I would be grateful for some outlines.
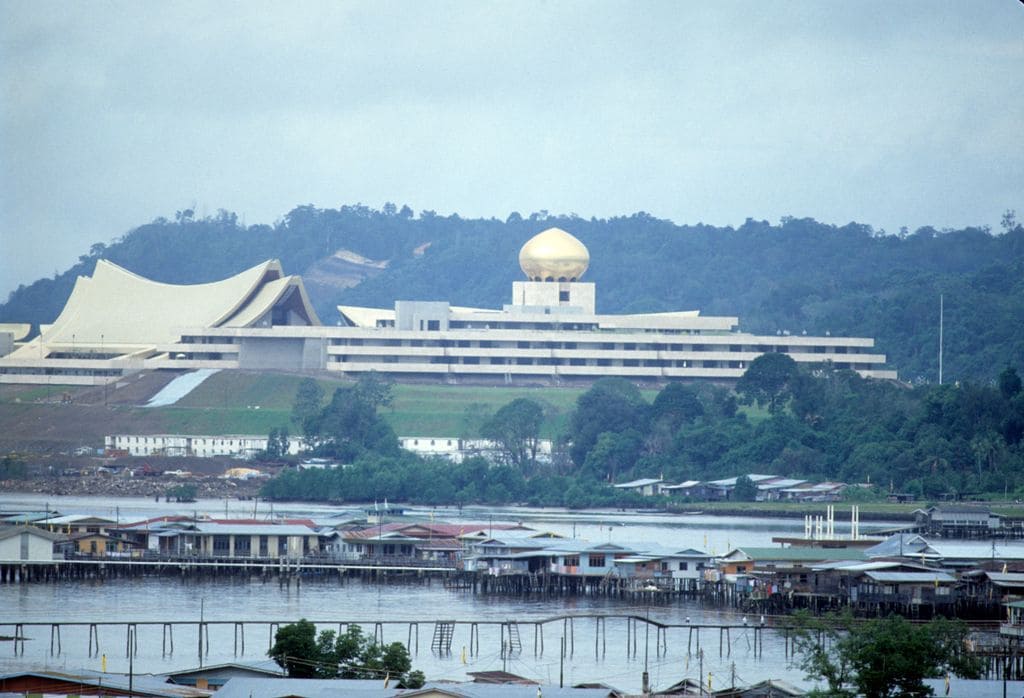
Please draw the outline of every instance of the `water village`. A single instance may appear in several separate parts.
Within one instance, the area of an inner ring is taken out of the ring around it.
[[[920,620],[940,615],[972,619],[988,638],[974,652],[990,660],[992,671],[1020,677],[1019,643],[1024,634],[1024,545],[1007,540],[971,540],[952,537],[959,531],[985,525],[997,535],[1002,520],[983,507],[952,505],[921,510],[914,530],[934,531],[934,535],[903,531],[884,536],[861,534],[856,505],[850,509],[850,535],[837,535],[834,505],[821,517],[806,517],[803,537],[777,539],[773,547],[736,547],[718,556],[687,545],[583,541],[513,523],[448,523],[404,517],[400,507],[386,505],[324,518],[225,519],[183,514],[125,522],[92,515],[63,515],[58,512],[6,512],[0,525],[0,584],[53,583],[76,578],[116,579],[139,575],[169,575],[190,579],[231,574],[286,585],[333,580],[343,585],[351,576],[382,583],[442,584],[474,594],[609,595],[663,604],[683,597],[736,610],[736,622],[687,626],[687,652],[731,651],[730,633],[753,632],[755,653],[767,628],[789,641],[788,612],[802,607],[818,612],[847,607],[863,617],[895,612]],[[169,678],[171,695],[205,696],[228,680],[256,693],[277,690],[272,676],[242,664],[211,673],[185,693]],[[544,625],[557,624],[575,645],[575,625],[584,619],[572,615],[525,623],[501,621],[502,648],[522,652],[533,632],[534,653],[543,652]],[[509,686],[538,688],[513,676],[507,683],[481,677],[470,686],[433,686],[436,692],[400,694],[376,681],[377,695],[482,696],[512,695]],[[45,676],[37,671],[0,677],[0,691],[67,683],[85,691],[90,681],[112,681],[111,676]],[[662,695],[803,695],[799,690],[780,681],[729,692],[710,692],[683,682]],[[628,652],[636,652],[637,639],[652,622],[657,651],[667,651],[669,625],[626,612]],[[479,654],[479,621],[437,621],[429,644],[433,652],[450,652],[456,622],[472,625],[470,651]],[[16,655],[33,626],[48,626],[52,651],[60,654],[60,621],[16,624],[13,635]],[[270,635],[287,619],[258,621],[207,621],[199,631],[200,643],[210,624],[234,622],[236,654],[245,652],[245,625],[269,624]],[[542,687],[545,695],[622,695],[607,687]],[[164,651],[173,651],[174,627],[195,621],[163,622]],[[617,615],[597,614],[594,648],[607,643],[601,629]],[[90,623],[90,655],[99,654],[99,626],[123,621]],[[419,623],[408,624],[408,647],[419,649]],[[377,636],[396,621],[364,620]]]
[[[299,584],[305,578],[330,576],[342,583],[351,576],[394,582],[441,580],[444,584],[484,594],[627,595],[653,590],[667,597],[695,598],[752,613],[776,615],[804,607],[819,612],[848,606],[860,615],[873,616],[896,612],[915,619],[941,615],[980,620],[1007,619],[1005,633],[1024,636],[1024,543],[998,538],[1003,519],[984,507],[953,504],[918,510],[918,523],[885,536],[861,534],[857,505],[850,507],[850,535],[837,535],[835,504],[822,516],[806,518],[803,537],[777,538],[775,547],[736,547],[717,556],[683,540],[677,547],[647,542],[587,541],[512,523],[448,523],[403,517],[401,508],[386,504],[323,518],[228,519],[183,514],[126,522],[90,515],[62,515],[57,512],[8,512],[0,517],[0,583],[57,582],[67,578],[170,574],[181,576],[242,575]],[[959,538],[957,533],[983,527],[993,532],[989,540]]]

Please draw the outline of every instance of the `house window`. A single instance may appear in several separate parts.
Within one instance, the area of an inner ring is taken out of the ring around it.
[[[678,565],[678,569],[681,571],[687,571],[688,569],[688,562],[679,562]]]
[[[605,555],[590,555],[588,559],[588,567],[605,567]]]
[[[565,302],[569,301],[569,291],[560,291],[559,294],[559,301],[561,302]]]
[[[580,563],[580,559],[578,555],[568,556],[564,557],[564,565],[568,567],[578,567]]]

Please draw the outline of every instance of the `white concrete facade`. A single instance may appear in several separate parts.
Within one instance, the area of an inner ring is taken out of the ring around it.
[[[268,436],[248,435],[170,435],[166,434],[148,435],[135,435],[110,435],[105,437],[105,448],[107,452],[122,451],[132,456],[165,456],[212,457],[223,456],[249,459],[267,450]],[[289,438],[288,455],[299,455],[301,448],[301,440],[297,438]]]
[[[703,316],[697,311],[618,315],[596,314],[596,285],[574,279],[587,268],[575,243],[564,247],[574,264],[560,266],[563,259],[531,257],[538,269],[568,268],[566,277],[512,282],[512,303],[495,310],[458,307],[442,301],[397,301],[393,309],[339,306],[340,326],[322,326],[310,307],[299,278],[283,276],[278,263],[270,262],[208,287],[215,290],[219,302],[206,304],[211,322],[190,328],[165,326],[148,319],[152,337],[136,329],[129,344],[113,342],[113,329],[123,326],[91,307],[93,295],[106,300],[122,287],[138,287],[161,302],[179,309],[167,287],[98,266],[97,277],[107,279],[103,295],[86,293],[99,282],[82,282],[51,331],[0,359],[0,383],[100,384],[115,381],[124,374],[146,369],[229,369],[327,371],[353,376],[373,371],[401,378],[514,383],[580,381],[616,376],[638,381],[705,380],[729,382],[741,377],[752,360],[766,353],[784,353],[803,365],[827,362],[872,378],[897,379],[871,338],[793,335],[754,335],[738,331],[739,318]],[[79,318],[98,317],[91,326]],[[182,287],[194,296],[198,287]]]

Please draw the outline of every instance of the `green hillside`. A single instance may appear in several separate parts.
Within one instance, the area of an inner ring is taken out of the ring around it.
[[[244,226],[228,211],[201,220],[183,213],[175,222],[160,218],[126,233],[109,245],[95,244],[70,270],[17,289],[0,308],[0,321],[52,322],[63,306],[78,275],[91,273],[98,259],[105,258],[143,276],[170,283],[194,283],[223,278],[271,257],[280,259],[288,273],[303,274],[316,309],[327,324],[337,321],[337,303],[389,307],[399,299],[448,300],[457,305],[499,307],[508,300],[511,281],[520,277],[516,255],[523,242],[547,227],[560,226],[586,243],[592,258],[585,280],[596,282],[598,310],[609,313],[698,309],[707,314],[739,316],[742,330],[874,337],[902,379],[912,383],[937,381],[939,295],[945,295],[945,380],[991,382],[1006,365],[1024,365],[1024,228],[1008,213],[1002,232],[975,228],[941,231],[929,227],[890,234],[863,224],[829,225],[807,218],[785,218],[776,224],[749,219],[739,227],[679,224],[642,213],[606,219],[514,213],[505,220],[444,217],[388,205],[382,212],[356,205],[332,209],[298,206],[274,225]],[[337,261],[341,249],[387,264],[369,267]]]

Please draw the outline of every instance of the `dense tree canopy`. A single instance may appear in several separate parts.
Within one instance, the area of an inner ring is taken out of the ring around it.
[[[980,673],[981,661],[965,653],[964,642],[970,633],[966,624],[940,618],[925,624],[915,624],[898,615],[856,623],[850,613],[815,619],[801,613],[796,617],[800,628],[795,635],[796,652],[801,656],[801,665],[811,679],[824,680],[828,689],[816,691],[814,695],[841,697],[889,698],[895,696],[920,697],[933,695],[932,691],[922,680],[951,673],[966,678],[976,678]]]
[[[1014,390],[1011,370],[1000,386],[969,384],[912,387],[864,378],[826,364],[801,367],[790,380],[785,400],[778,397],[775,412],[748,407],[738,412],[731,392],[724,387],[667,385],[649,404],[636,387],[622,380],[600,380],[580,396],[551,462],[531,462],[531,445],[540,406],[527,401],[511,402],[483,424],[480,432],[507,441],[505,463],[493,465],[478,457],[459,464],[420,458],[398,450],[394,436],[373,409],[349,390],[340,390],[323,410],[323,452],[348,459],[352,466],[331,471],[288,472],[265,486],[265,496],[349,502],[388,498],[428,504],[525,502],[536,505],[593,506],[641,502],[606,485],[640,477],[663,477],[670,481],[719,479],[758,471],[799,478],[876,484],[879,492],[895,489],[927,497],[1024,496],[1024,391]]]
[[[790,356],[780,353],[766,353],[754,359],[736,385],[736,390],[744,399],[745,404],[752,403],[766,407],[771,413],[777,412],[791,395],[791,385],[798,375],[797,364]]]
[[[536,467],[540,432],[543,420],[543,407],[535,401],[525,398],[518,398],[500,408],[497,412],[482,425],[480,432],[481,436],[498,444],[506,463],[515,466],[528,475],[533,473]]]
[[[360,625],[349,625],[345,633],[339,635],[332,630],[322,630],[318,636],[315,624],[302,618],[297,622],[280,627],[275,634],[274,643],[268,653],[286,672],[290,678],[353,679],[386,679],[409,688],[418,688],[424,684],[423,672],[412,670],[408,650],[399,641],[384,645],[364,636]]]

